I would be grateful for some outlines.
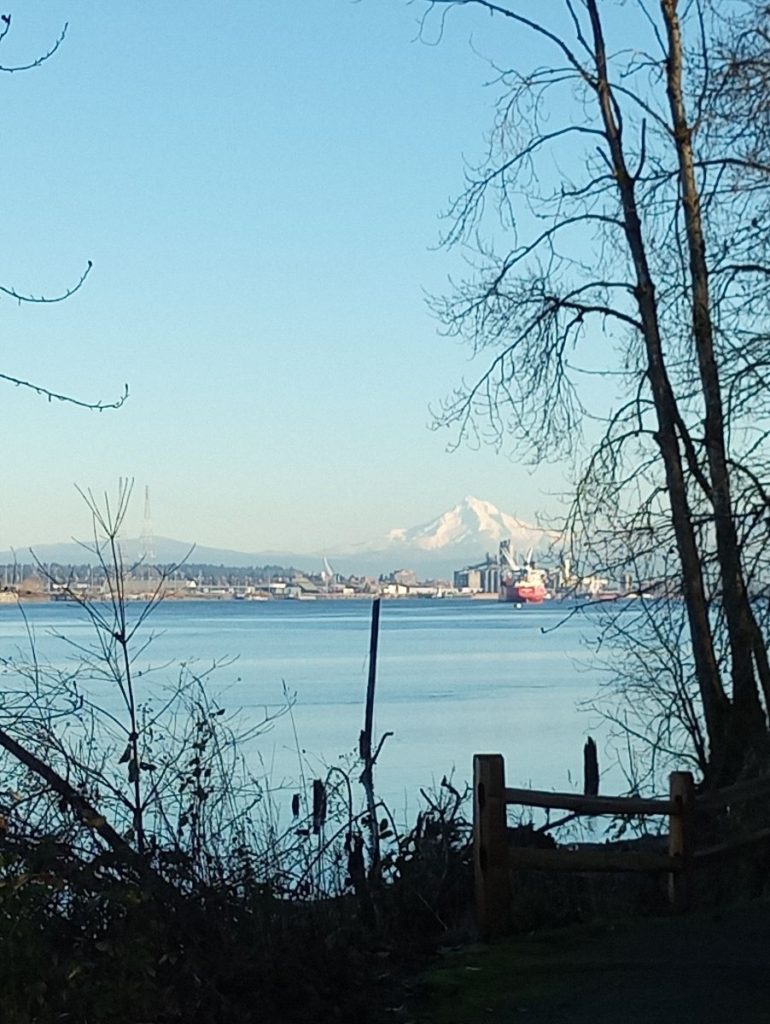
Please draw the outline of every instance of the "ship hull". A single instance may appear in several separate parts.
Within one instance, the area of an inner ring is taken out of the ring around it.
[[[501,598],[505,603],[532,604],[539,604],[543,603],[546,597],[546,590],[544,586],[532,584],[510,584],[504,585],[501,594]]]

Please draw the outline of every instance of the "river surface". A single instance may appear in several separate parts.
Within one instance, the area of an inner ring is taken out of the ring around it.
[[[580,710],[580,703],[595,696],[602,677],[591,669],[587,645],[597,631],[591,615],[566,618],[563,604],[520,608],[495,602],[463,600],[401,600],[382,603],[376,695],[375,739],[387,730],[394,733],[383,746],[376,772],[377,789],[398,814],[414,815],[421,786],[428,789],[453,771],[456,784],[469,778],[474,752],[503,752],[509,784],[561,789],[576,789],[582,778],[582,745],[587,734],[602,735],[596,715]],[[139,664],[165,667],[138,682],[151,688],[175,678],[179,662],[192,662],[202,671],[218,660],[237,659],[216,669],[206,681],[211,692],[228,711],[241,708],[244,725],[262,718],[265,710],[280,708],[285,690],[296,698],[292,716],[285,715],[246,747],[250,763],[277,782],[297,778],[300,758],[305,776],[314,777],[355,749],[363,722],[371,611],[369,601],[313,601],[236,602],[168,601],[156,608],[143,631],[154,636]],[[65,664],[76,654],[55,632],[87,645],[93,631],[80,610],[71,604],[33,604],[25,607],[40,659]],[[24,657],[29,651],[28,631],[17,607],[1,606],[0,641],[2,656]],[[603,763],[603,790],[614,790],[612,768]]]

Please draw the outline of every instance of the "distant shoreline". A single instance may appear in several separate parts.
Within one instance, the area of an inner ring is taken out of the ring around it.
[[[240,598],[231,593],[225,594],[194,594],[169,591],[162,594],[162,600],[195,603],[219,603],[228,602],[248,604],[284,604],[324,602],[371,601],[378,597],[385,601],[433,601],[450,602],[455,601],[498,602],[498,595],[489,593],[465,594],[453,594],[449,596],[422,596],[406,594],[401,595],[368,593],[340,594],[321,594],[305,597]],[[13,606],[19,604],[80,604],[80,600],[67,596],[54,596],[48,593],[0,591],[0,605]],[[153,594],[149,592],[126,595],[126,601],[131,603],[151,600]],[[94,594],[84,596],[83,601],[109,601],[109,596]]]

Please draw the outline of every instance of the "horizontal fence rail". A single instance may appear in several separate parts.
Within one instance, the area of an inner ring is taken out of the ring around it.
[[[751,847],[760,845],[770,842],[770,828],[764,828],[749,834],[731,838],[721,843],[693,852],[693,859],[696,864],[700,864],[718,860]]]
[[[717,810],[770,794],[770,777],[766,776],[758,778],[739,782],[731,786],[701,794],[696,797],[696,804],[699,809],[710,810]]]
[[[515,788],[505,788],[505,803],[548,809],[557,809],[566,810],[582,816],[623,815],[669,815],[677,813],[676,807],[669,801],[663,800],[636,798],[590,796]]]

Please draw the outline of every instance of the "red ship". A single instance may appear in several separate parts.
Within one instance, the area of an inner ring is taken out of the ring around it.
[[[537,569],[532,561],[530,552],[523,567],[516,565],[511,557],[509,543],[501,542],[500,549],[501,577],[500,582],[500,600],[508,603],[527,604],[541,604],[549,595],[545,584],[546,572],[541,569]],[[507,562],[507,572],[503,567]]]

